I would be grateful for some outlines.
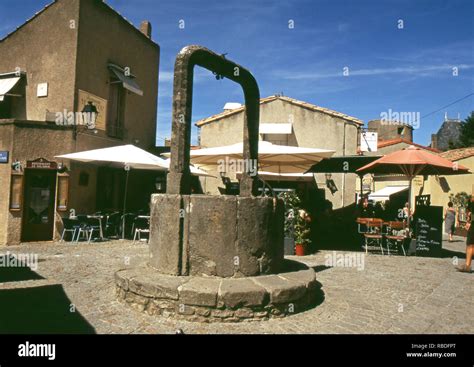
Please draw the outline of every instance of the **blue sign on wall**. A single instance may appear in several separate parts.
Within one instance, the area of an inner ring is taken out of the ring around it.
[[[8,163],[9,159],[9,151],[0,151],[0,163]]]

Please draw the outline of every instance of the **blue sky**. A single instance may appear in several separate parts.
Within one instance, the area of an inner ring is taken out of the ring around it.
[[[273,0],[206,1],[150,0],[110,0],[106,1],[136,26],[145,18],[153,23],[153,39],[161,45],[161,55],[158,109],[157,143],[161,146],[164,137],[170,137],[172,85],[174,58],[181,48],[189,44],[200,44],[220,53],[228,53],[227,58],[245,66],[254,74],[259,84],[262,98],[278,93],[339,111],[366,121],[380,117],[382,112],[419,112],[422,118],[414,136],[417,143],[430,144],[430,134],[438,130],[446,112],[453,118],[459,113],[463,119],[474,109],[474,95],[436,113],[423,117],[469,94],[474,92],[474,1],[470,0]],[[228,80],[217,81],[208,71],[201,69],[196,72],[194,90],[193,121],[218,113],[226,102],[244,102],[240,86]],[[50,1],[46,0],[1,0],[0,5],[0,37],[10,32]],[[458,67],[458,76],[453,76],[453,67]],[[348,76],[342,75],[346,66],[349,72]],[[184,20],[184,29],[180,28],[180,20]],[[403,29],[399,28],[399,20],[403,20]],[[194,128],[193,141],[197,137]]]

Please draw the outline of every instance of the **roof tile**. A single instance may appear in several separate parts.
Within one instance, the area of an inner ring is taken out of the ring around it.
[[[401,143],[410,144],[408,145],[413,145],[422,149],[428,150],[433,152],[436,153],[440,153],[440,150],[415,143],[407,139],[399,138],[394,138],[396,139],[384,140],[380,140],[378,143],[377,148],[381,148]]]
[[[450,159],[448,160],[454,161],[474,156],[474,147],[468,147],[466,148],[462,148],[450,150],[444,152],[439,155],[443,157],[443,158]]]

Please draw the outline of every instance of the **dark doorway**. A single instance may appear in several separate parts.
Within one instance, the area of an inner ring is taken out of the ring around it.
[[[56,170],[26,169],[25,174],[24,205],[22,227],[22,242],[41,241],[48,241],[53,239],[56,183]]]

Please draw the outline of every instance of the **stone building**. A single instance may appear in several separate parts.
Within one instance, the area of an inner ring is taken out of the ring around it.
[[[368,122],[368,131],[378,132],[378,141],[386,141],[396,139],[401,139],[407,141],[413,141],[413,126],[395,121],[372,120]]]
[[[260,139],[274,144],[335,150],[335,155],[356,155],[358,148],[358,135],[359,129],[364,123],[360,120],[342,113],[284,96],[275,95],[260,100]],[[220,113],[196,122],[196,126],[199,128],[200,144],[202,148],[218,147],[243,142],[243,129],[244,107],[227,104],[225,110]],[[331,178],[335,183],[337,191],[332,193],[326,185],[326,178],[324,174],[317,174],[310,184],[318,198],[330,200],[334,209],[353,204],[355,199],[356,174],[332,174]],[[204,191],[216,195],[221,184],[220,178],[202,178]],[[293,187],[304,184],[295,179],[294,183],[286,181],[284,185],[293,185]],[[272,182],[276,187],[279,182]]]
[[[90,213],[101,207],[114,207],[123,191],[120,179],[123,173],[109,169],[54,160],[55,155],[125,144],[134,144],[145,149],[155,146],[159,62],[160,48],[151,38],[151,24],[143,21],[139,30],[104,2],[99,0],[56,0],[0,41],[0,177],[0,245],[13,245],[21,241],[52,240],[57,234],[58,215],[65,215],[71,208],[81,213]],[[87,121],[84,112],[96,112],[94,121]]]
[[[449,118],[446,112],[444,121],[437,133],[431,135],[431,147],[444,151],[450,149],[452,145],[456,145],[459,141],[461,133],[461,129],[462,123],[460,117],[456,119]]]

